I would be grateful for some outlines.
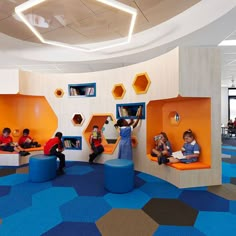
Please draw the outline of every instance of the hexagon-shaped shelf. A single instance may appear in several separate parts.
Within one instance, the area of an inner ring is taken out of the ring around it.
[[[124,97],[126,90],[124,86],[122,85],[124,84],[115,84],[112,91],[113,97],[116,99],[122,99]]]
[[[89,139],[91,133],[94,125],[97,125],[102,132],[102,144],[104,147],[104,153],[107,154],[112,154],[114,151],[119,141],[119,135],[118,131],[114,128],[115,120],[113,114],[107,113],[103,114],[94,114],[90,119],[87,126],[83,132],[83,135],[88,145],[89,146],[90,146]],[[105,132],[108,131],[109,129],[109,132]]]
[[[63,89],[58,88],[58,89],[55,90],[54,93],[57,98],[59,98],[63,97],[64,93]]]
[[[85,120],[83,115],[81,113],[77,113],[73,115],[72,120],[71,120],[74,126],[82,126],[82,125],[84,121]]]
[[[143,94],[147,93],[148,89],[150,85],[151,81],[147,73],[145,72],[146,73],[141,73],[136,75],[134,81],[132,85],[137,95],[138,94]]]

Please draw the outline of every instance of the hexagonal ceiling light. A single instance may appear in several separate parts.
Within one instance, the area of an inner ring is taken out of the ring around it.
[[[72,45],[60,42],[48,40],[44,39],[40,33],[38,32],[34,26],[30,24],[30,23],[23,13],[25,11],[43,2],[48,1],[46,0],[29,0],[24,3],[20,5],[15,8],[15,12],[16,14],[22,21],[33,33],[42,43],[65,48],[82,51],[85,52],[93,52],[118,46],[124,45],[130,43],[133,32],[137,14],[137,10],[136,9],[115,0],[93,0],[99,2],[127,13],[131,15],[131,20],[128,34],[126,38],[123,42],[115,43],[110,43],[106,45],[101,47],[91,48],[87,48],[83,47],[80,45]]]

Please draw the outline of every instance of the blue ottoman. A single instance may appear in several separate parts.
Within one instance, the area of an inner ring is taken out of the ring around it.
[[[104,163],[105,188],[109,191],[115,193],[123,193],[128,192],[132,190],[134,186],[134,166],[133,161],[124,159],[112,159],[114,160],[109,160]]]
[[[48,181],[55,178],[56,176],[57,164],[57,160],[56,156],[48,156],[41,154],[37,155],[35,155],[30,157],[29,164],[29,180],[32,182],[43,182]]]

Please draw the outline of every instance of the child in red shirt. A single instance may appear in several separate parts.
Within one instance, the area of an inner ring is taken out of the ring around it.
[[[51,156],[55,155],[60,161],[58,171],[57,171],[59,175],[60,175],[64,174],[65,162],[65,156],[62,152],[64,149],[62,141],[62,136],[64,135],[60,132],[57,132],[55,135],[55,137],[48,140],[44,147],[44,154],[47,155]]]
[[[30,154],[31,153],[27,152],[23,149],[16,143],[13,143],[13,140],[11,136],[10,137],[11,129],[7,127],[3,129],[2,134],[0,137],[0,150],[11,152],[15,151],[19,153],[21,156],[25,156]]]
[[[89,163],[92,164],[95,158],[99,155],[104,151],[104,148],[102,144],[100,143],[102,143],[102,139],[101,132],[98,127],[99,126],[95,125],[93,127],[92,134],[90,136],[89,143],[90,141],[91,148],[93,151],[94,152],[89,155]]]
[[[23,130],[23,134],[20,138],[18,142],[21,147],[23,148],[27,148],[40,147],[41,145],[37,143],[39,142],[34,142],[32,138],[29,136],[30,130],[26,128],[26,129]]]

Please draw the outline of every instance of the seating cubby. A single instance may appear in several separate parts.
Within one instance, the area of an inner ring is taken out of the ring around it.
[[[199,144],[201,149],[201,153],[198,162],[189,164],[177,163],[168,165],[168,166],[181,170],[200,169],[211,168],[211,148],[209,144],[211,143],[211,98],[192,98],[176,97],[178,98],[150,101],[147,105],[147,144],[146,142],[147,157],[151,160],[156,161],[156,158],[152,158],[150,154],[151,150],[154,146],[154,141],[153,137],[158,134],[162,131],[166,133],[172,146],[173,151],[180,150],[184,142],[182,135],[183,135],[183,132],[190,128],[196,136],[196,139]],[[176,114],[178,114],[177,118],[176,120]],[[196,112],[196,107],[198,108]]]
[[[141,108],[142,113],[141,115],[141,119],[145,119],[145,103],[127,103],[125,104],[117,104],[116,107],[116,115],[117,119],[123,118],[126,119],[136,119],[138,118],[138,114]]]
[[[116,138],[113,143],[108,141],[109,139],[104,135],[106,134],[102,132],[102,144],[104,147],[104,154],[112,154],[116,148],[119,141],[119,134],[114,127],[115,118],[114,118],[113,114],[109,113],[104,113],[106,114],[96,114],[92,115],[90,119],[86,128],[84,129],[83,134],[84,137],[89,147],[90,147],[89,139],[94,125],[97,125],[101,131],[109,118],[110,121],[108,122],[113,122],[112,124]]]
[[[72,97],[95,97],[96,95],[96,83],[88,83],[84,84],[69,84],[68,87],[69,96]]]

